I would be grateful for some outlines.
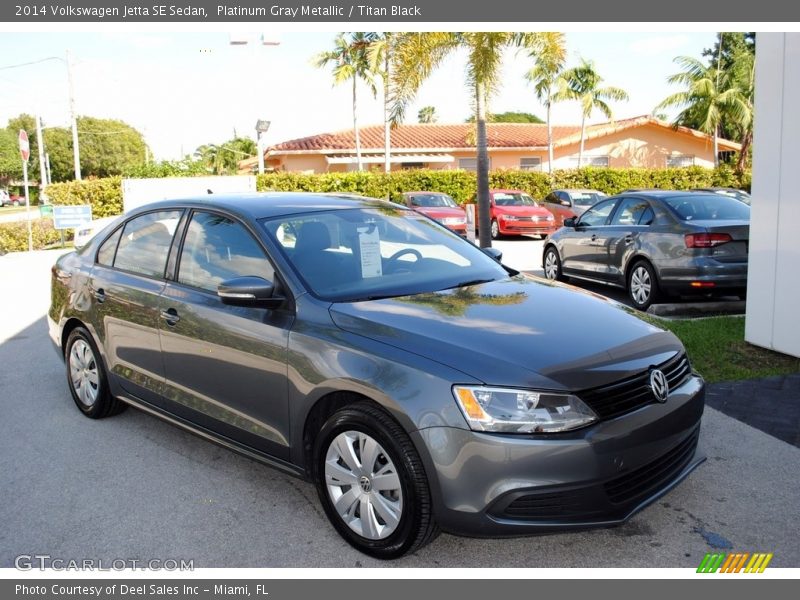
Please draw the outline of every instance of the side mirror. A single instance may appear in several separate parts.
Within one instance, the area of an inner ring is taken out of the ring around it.
[[[503,254],[501,250],[493,247],[483,248],[482,251],[490,257],[498,262],[501,262]]]
[[[217,293],[222,302],[227,305],[269,308],[276,308],[282,304],[285,298],[274,295],[274,286],[272,282],[260,277],[252,276],[246,276],[228,280],[219,284]]]
[[[566,227],[574,228],[576,225],[577,220],[576,217],[570,217],[564,219],[563,224]]]

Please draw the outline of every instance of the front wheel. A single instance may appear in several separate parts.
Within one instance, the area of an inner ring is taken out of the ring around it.
[[[501,234],[499,229],[499,225],[496,219],[491,220],[491,238],[496,240],[500,238]]]
[[[322,428],[315,441],[314,456],[318,495],[330,521],[344,539],[361,552],[382,559],[393,559],[420,548],[436,538],[438,529],[433,518],[429,486],[420,458],[406,433],[391,417],[375,406],[361,402],[348,406],[332,415]]]
[[[560,259],[555,248],[551,246],[546,251],[544,257],[544,272],[547,279],[558,281],[563,281],[564,279],[561,267]]]
[[[654,269],[648,262],[642,260],[633,265],[628,275],[628,295],[634,307],[640,310],[646,310],[650,305],[656,301],[659,296],[659,288]]]

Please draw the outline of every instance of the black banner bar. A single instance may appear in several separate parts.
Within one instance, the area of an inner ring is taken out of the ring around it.
[[[34,23],[71,22],[174,22],[178,23],[217,22],[325,22],[348,23],[390,22],[405,23],[442,22],[496,23],[501,22],[706,22],[800,22],[800,3],[783,0],[672,0],[668,2],[644,2],[640,0],[574,0],[567,2],[520,0],[379,0],[347,2],[333,1],[318,4],[295,0],[272,2],[261,0],[182,0],[169,2],[164,0],[129,0],[122,2],[111,0],[14,0],[0,4],[0,21]]]

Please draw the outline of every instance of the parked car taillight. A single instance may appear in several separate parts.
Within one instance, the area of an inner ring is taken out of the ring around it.
[[[732,237],[726,233],[697,233],[693,234],[685,234],[685,243],[687,248],[709,248],[732,241]]]

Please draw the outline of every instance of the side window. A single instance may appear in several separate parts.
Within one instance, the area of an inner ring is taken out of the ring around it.
[[[612,199],[598,203],[586,211],[580,218],[579,225],[582,226],[600,226],[605,225],[618,199]]]
[[[170,248],[175,230],[182,213],[181,209],[148,213],[132,219],[125,224],[113,264],[117,268],[152,277],[163,277]]]
[[[119,227],[110,237],[106,239],[100,247],[97,254],[97,263],[102,265],[111,267],[113,264],[116,251],[122,232],[122,227]]]
[[[570,195],[566,192],[558,192],[559,202],[567,202],[569,206],[572,206],[571,198]]]
[[[555,193],[551,193],[546,196],[544,200],[545,203],[555,204],[559,203]]]
[[[626,198],[621,203],[612,220],[611,224],[623,226],[636,225],[640,222],[642,215],[650,208],[649,204],[646,200],[637,198]]]
[[[261,248],[249,232],[240,224],[226,217],[212,213],[196,212],[192,217],[186,233],[179,265],[178,282],[216,293],[218,285],[223,281],[242,276],[257,276],[272,281],[274,277],[274,271]]]
[[[652,224],[655,219],[655,215],[653,210],[649,205],[642,214],[639,220],[638,224],[641,225],[648,226]]]

